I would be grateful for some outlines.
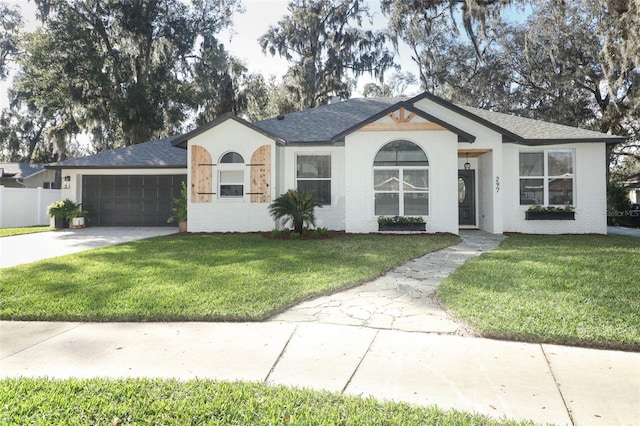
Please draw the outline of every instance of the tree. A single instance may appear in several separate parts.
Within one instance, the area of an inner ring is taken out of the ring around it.
[[[274,220],[284,219],[284,223],[291,221],[295,232],[301,235],[305,223],[315,226],[315,207],[322,207],[322,202],[317,198],[313,192],[309,191],[300,193],[296,190],[291,189],[281,195],[272,202],[269,207],[269,211]]]
[[[220,115],[227,112],[238,114],[246,109],[246,99],[240,89],[241,82],[246,71],[246,67],[238,60],[229,55],[225,50],[223,45],[213,38],[203,42],[200,47],[199,60],[194,63],[193,71],[194,77],[192,86],[193,90],[190,100],[198,112],[195,124],[201,125],[211,121]]]
[[[48,121],[40,114],[35,110],[27,110],[20,111],[5,109],[0,114],[0,141],[3,141],[2,156],[2,161],[19,162],[50,162],[55,161],[56,156],[53,150],[53,146],[45,143],[45,137],[44,132],[47,127]]]
[[[412,73],[408,72],[404,73],[400,72],[396,72],[391,77],[388,82],[384,82],[380,85],[373,83],[367,83],[363,89],[363,97],[402,97],[407,96],[406,92],[411,87],[417,85],[417,79]]]
[[[17,53],[16,37],[22,24],[22,18],[18,8],[9,6],[6,2],[0,2],[0,80],[7,78],[7,68],[6,66],[9,58]]]
[[[350,96],[353,84],[348,78],[350,71],[355,78],[366,72],[380,78],[393,64],[393,56],[385,46],[386,38],[384,33],[362,29],[363,20],[370,18],[368,9],[362,5],[362,0],[291,0],[288,6],[289,15],[280,20],[277,26],[272,26],[259,40],[264,53],[276,54],[286,59],[292,64],[287,74],[288,87],[299,109],[311,108],[327,103],[334,95],[344,99]]]
[[[239,9],[239,0],[195,0],[189,3],[178,0],[133,0],[116,2],[99,0],[36,0],[40,18],[44,24],[40,30],[25,36],[19,47],[24,53],[17,58],[20,71],[14,83],[14,106],[20,109],[32,104],[49,123],[45,137],[57,145],[58,159],[64,159],[66,144],[79,132],[91,134],[96,151],[140,142],[180,131],[184,122],[195,109],[208,117],[233,108],[219,98],[222,92],[203,83],[213,75],[212,66],[224,76],[232,62],[215,39],[215,33],[231,24],[231,15]]]
[[[617,146],[610,150],[609,164],[614,164],[622,156],[634,154],[638,146],[637,136],[640,129],[640,90],[640,73],[636,64],[619,62],[607,54],[606,41],[599,33],[602,22],[607,21],[609,12],[602,8],[599,0],[586,0],[562,4],[551,1],[542,2],[534,9],[535,19],[530,18],[525,26],[519,26],[509,30],[510,36],[502,45],[511,60],[510,67],[513,73],[514,96],[518,113],[549,121],[589,128],[606,133],[629,136],[631,143]]]
[[[470,38],[480,33],[486,36],[473,43],[456,31],[452,15],[457,10],[465,11],[466,4],[456,9],[460,1],[384,2],[393,34],[407,41],[414,53],[413,59],[419,65],[421,82],[424,88],[455,102],[575,126],[590,128],[603,132],[629,136],[631,143],[615,147],[610,154],[610,164],[614,163],[623,155],[637,155],[640,105],[640,62],[631,60],[637,52],[625,52],[634,43],[624,35],[631,30],[622,25],[638,15],[634,0],[624,3],[630,7],[620,12],[608,7],[610,2],[603,0],[583,0],[579,2],[560,2],[552,0],[536,0],[528,20],[523,24],[507,25],[496,12],[506,4],[517,4],[517,1],[485,2],[486,7],[477,9],[483,18],[470,21],[465,27]],[[618,38],[613,37],[611,31],[617,32]]]
[[[261,74],[251,74],[249,75],[244,75],[239,84],[240,90],[240,96],[244,101],[244,108],[240,113],[248,120],[254,122],[277,116],[277,115],[290,113],[296,111],[296,106],[289,96],[289,89],[288,80],[286,76],[278,83],[275,76],[270,76],[267,81]]]
[[[508,6],[522,6],[539,4],[544,1],[516,0],[415,0],[411,1],[399,0],[381,0],[381,9],[389,18],[389,28],[393,40],[404,39],[411,46],[410,33],[417,28],[430,35],[436,32],[432,24],[435,16],[443,16],[447,14],[455,32],[458,33],[457,20],[461,21],[466,33],[479,56],[482,52],[481,43],[492,38],[491,31],[495,29],[495,22],[487,22],[499,18],[501,12]],[[597,24],[597,34],[603,42],[603,53],[609,57],[610,70],[604,69],[608,77],[613,82],[614,69],[623,69],[627,63],[640,63],[640,0],[596,0],[590,3],[599,8],[599,14],[604,18]],[[573,1],[556,1],[552,3],[557,7],[572,4],[580,6],[581,2]]]
[[[468,37],[476,53],[480,56],[483,49],[481,45],[487,38],[489,30],[493,29],[492,25],[487,26],[487,21],[499,18],[501,10],[508,5],[524,4],[527,0],[415,0],[410,2],[402,0],[381,0],[381,10],[389,19],[389,29],[392,40],[397,44],[398,39],[403,39],[414,51],[416,62],[425,52],[415,49],[425,37],[435,41],[444,30],[456,36],[460,34],[457,22],[461,22]]]

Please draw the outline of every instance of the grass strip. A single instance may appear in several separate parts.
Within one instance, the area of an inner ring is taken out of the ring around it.
[[[532,342],[542,342],[615,349],[640,350],[640,269],[637,264],[640,257],[640,239],[621,236],[566,235],[556,236],[513,235],[503,241],[499,249],[489,252],[467,262],[444,281],[438,291],[439,298],[453,314],[466,321],[484,336]]]
[[[21,378],[0,380],[0,423],[5,424],[66,425],[305,425],[515,425],[533,424],[503,420],[496,420],[480,415],[456,411],[446,411],[433,407],[423,408],[402,403],[380,402],[372,398],[362,398],[331,393],[253,383],[236,382],[232,383],[201,380],[185,381],[150,379],[118,379],[58,380]]]
[[[262,320],[302,300],[353,286],[382,274],[389,269],[410,259],[459,242],[456,236],[405,235],[401,236],[367,235],[349,235],[331,239],[298,241],[271,240],[255,234],[223,234],[219,235],[175,235],[148,239],[65,256],[2,270],[3,284],[0,288],[0,319],[23,320],[122,321],[181,321]]]
[[[0,228],[0,237],[4,237],[11,236],[27,234],[51,231],[52,229],[48,226],[33,226],[31,227],[26,227],[4,228]]]

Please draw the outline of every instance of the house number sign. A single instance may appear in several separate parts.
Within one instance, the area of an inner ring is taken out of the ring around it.
[[[496,192],[499,192],[500,190],[500,180],[499,176],[496,176],[495,181],[496,188]]]

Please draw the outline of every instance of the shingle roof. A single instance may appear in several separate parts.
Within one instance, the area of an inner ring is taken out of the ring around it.
[[[367,123],[371,118],[396,105],[410,106],[425,97],[469,118],[495,130],[503,135],[505,141],[520,143],[528,145],[550,144],[574,141],[587,142],[606,142],[613,143],[622,142],[624,138],[584,129],[489,111],[462,105],[453,104],[429,93],[425,93],[412,98],[356,98],[303,111],[288,114],[254,123],[255,127],[288,142],[309,143],[330,142],[359,126]],[[439,122],[459,135],[463,141],[473,141],[472,136],[447,123]],[[433,121],[438,119],[434,117],[427,117]]]
[[[573,142],[599,142],[614,143],[623,142],[625,138],[577,128],[453,104],[426,92],[413,98],[355,98],[277,117],[254,123],[250,123],[235,116],[227,114],[186,134],[152,141],[76,159],[67,160],[45,166],[49,168],[187,168],[186,144],[189,139],[227,120],[232,119],[279,142],[290,143],[333,143],[366,124],[401,106],[414,111],[424,118],[442,125],[459,136],[459,141],[472,142],[475,137],[415,107],[414,103],[426,98],[498,132],[503,135],[503,141],[529,145],[540,145]]]
[[[0,169],[3,169],[3,173],[4,177],[11,177],[17,179],[25,179],[44,171],[45,163],[0,163]]]
[[[407,99],[405,98],[355,98],[347,100],[281,116],[283,120],[277,117],[254,123],[255,126],[290,143],[303,142],[330,142],[336,136],[388,108]]]
[[[502,133],[507,136],[511,136],[515,135],[515,142],[522,142],[530,144],[537,144],[552,143],[560,141],[566,142],[572,140],[578,141],[619,142],[625,139],[624,138],[590,130],[516,116],[481,109],[462,105],[456,105],[460,108],[507,131]]]
[[[172,143],[177,136],[173,136],[166,138],[142,143],[126,147],[100,153],[80,158],[72,159],[59,162],[46,166],[48,168],[64,168],[68,169],[73,168],[179,168],[187,168],[187,153],[184,149],[173,146]]]

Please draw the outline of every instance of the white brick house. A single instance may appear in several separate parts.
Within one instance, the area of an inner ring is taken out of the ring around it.
[[[423,216],[427,232],[458,233],[460,228],[477,228],[493,233],[513,232],[534,233],[606,233],[605,144],[621,142],[621,138],[586,130],[454,105],[425,92],[411,99],[353,99],[252,124],[229,114],[174,140],[174,145],[188,149],[189,231],[268,231],[277,227],[268,213],[269,202],[290,188],[314,188],[326,199],[324,206],[316,211],[317,226],[357,233],[377,232],[379,215]],[[575,210],[574,220],[525,220],[525,211],[533,204],[547,206],[572,206]],[[237,163],[228,163],[230,153],[238,153]],[[260,149],[264,153],[257,163],[256,156]]]
[[[420,216],[425,219],[427,232],[447,232],[457,234],[461,228],[479,229],[498,234],[505,232],[540,233],[606,233],[606,144],[623,142],[623,138],[586,130],[451,104],[428,93],[411,98],[353,99],[252,123],[232,115],[225,115],[186,134],[119,150],[55,164],[69,180],[66,194],[80,203],[86,197],[101,193],[98,175],[126,175],[130,201],[127,208],[135,210],[135,195],[146,188],[139,175],[163,176],[173,174],[173,193],[179,175],[184,172],[189,190],[188,231],[193,232],[233,232],[270,231],[278,226],[268,213],[269,203],[289,189],[313,189],[325,202],[316,212],[317,226],[357,233],[378,232],[378,216]],[[576,211],[573,220],[526,220],[525,213],[531,205],[571,207]],[[117,191],[118,183],[109,177],[106,192]],[[118,207],[110,201],[108,212]]]

